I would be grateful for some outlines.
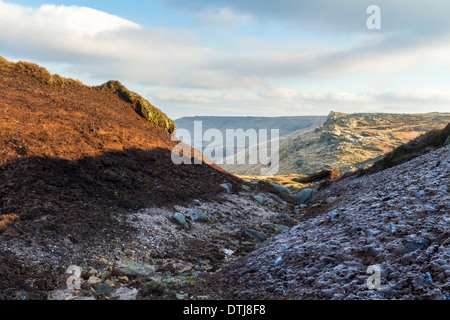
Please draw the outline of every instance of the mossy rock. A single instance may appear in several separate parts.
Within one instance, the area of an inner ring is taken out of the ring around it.
[[[444,146],[450,145],[450,137],[449,135],[443,145]]]
[[[152,296],[163,296],[171,291],[175,291],[180,290],[188,286],[194,286],[197,282],[197,277],[193,276],[171,276],[160,279],[152,279],[143,286],[139,291],[138,295],[143,297]]]
[[[146,283],[143,287],[139,292],[139,295],[145,297],[154,295],[155,296],[163,296],[166,292],[166,285],[160,281],[152,280],[150,282]]]
[[[165,114],[159,109],[154,106],[148,101],[141,96],[134,92],[130,91],[118,81],[111,80],[104,84],[99,87],[101,89],[107,88],[116,94],[119,98],[128,103],[132,104],[137,113],[152,123],[166,131],[170,133],[174,132],[176,128],[174,121],[172,120]]]

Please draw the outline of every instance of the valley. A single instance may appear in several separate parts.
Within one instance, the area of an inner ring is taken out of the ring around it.
[[[176,137],[176,128],[194,119],[173,121],[162,111],[137,93],[130,91],[117,80],[98,86],[87,86],[78,81],[51,74],[43,67],[27,62],[10,62],[0,57],[0,300],[299,300],[446,299],[450,298],[449,249],[450,119],[448,114],[343,114],[332,112],[326,117],[195,119],[204,121],[204,128],[233,129],[246,125],[261,129],[279,127],[282,138],[280,150],[280,174],[272,176],[251,175],[255,167],[236,169],[216,165],[195,151],[189,156],[199,164],[174,164],[172,158],[174,147],[181,142]],[[368,266],[378,266],[381,270],[381,288],[375,291],[367,286]]]

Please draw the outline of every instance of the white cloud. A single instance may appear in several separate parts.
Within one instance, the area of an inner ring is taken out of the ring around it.
[[[33,26],[43,23],[43,25],[50,29],[65,27],[70,34],[85,35],[92,37],[104,32],[118,31],[118,30],[126,28],[138,29],[142,28],[137,24],[119,17],[86,7],[82,7],[70,6],[72,7],[50,5],[46,4],[37,9],[33,16],[35,19],[28,20],[28,23]]]
[[[229,54],[199,44],[198,36],[194,31],[156,27],[144,27],[125,19],[86,7],[45,5],[35,9],[7,3],[0,0],[0,49],[2,53],[37,62],[71,64],[76,72],[84,74],[91,74],[93,78],[106,80],[115,79],[137,81],[149,85],[196,88],[215,88],[226,89],[239,87],[246,88],[260,88],[266,86],[266,81],[260,77],[243,73],[235,68],[224,69],[219,65]],[[223,19],[242,19],[226,10],[219,12]]]
[[[349,44],[309,49],[290,45],[265,43],[266,47],[262,46],[253,47],[253,42],[244,43],[239,38],[226,40],[239,44],[240,50],[221,51],[201,44],[199,35],[194,31],[163,28],[148,28],[116,16],[86,7],[45,5],[35,9],[6,3],[0,0],[0,50],[32,60],[70,63],[81,73],[90,73],[96,78],[113,78],[137,81],[150,85],[177,87],[227,89],[242,88],[259,91],[268,88],[270,80],[303,77],[331,77],[351,73],[377,73],[384,71],[407,70],[423,63],[440,62],[449,66],[447,57],[450,52],[450,46],[440,38],[437,43],[430,40],[425,44],[403,39],[396,34],[360,35]],[[251,18],[245,14],[237,13],[230,7],[215,9],[206,9],[202,14],[208,19],[226,22],[246,21]]]
[[[252,16],[248,14],[243,14],[237,13],[232,9],[228,7],[221,7],[223,8],[208,9],[204,10],[198,14],[198,18],[202,21],[209,24],[221,24],[231,26],[233,27],[239,24],[245,23],[249,22],[253,20]]]
[[[45,60],[75,63],[88,60],[86,56],[98,60],[102,58],[119,58],[115,55],[122,39],[119,35],[128,32],[136,32],[142,29],[139,25],[128,20],[86,7],[45,5],[35,9],[25,7],[0,1],[0,48],[4,51],[26,58],[34,60]]]
[[[216,98],[211,96],[192,93],[185,93],[165,91],[159,91],[154,94],[154,96],[157,100],[168,102],[167,101],[173,102],[194,103],[199,105],[210,104],[214,103],[218,100]]]
[[[449,106],[448,111],[450,111],[450,90],[426,89],[416,89],[412,90],[401,90],[382,92],[376,92],[370,93],[378,100],[391,101],[400,101],[410,103],[447,103],[447,106]]]
[[[254,20],[258,20],[263,24],[267,22],[274,22],[288,24],[291,28],[304,29],[312,29],[335,34],[360,32],[366,28],[366,21],[368,17],[366,10],[370,5],[376,4],[381,8],[382,16],[382,29],[388,32],[405,31],[412,31],[423,36],[430,36],[434,35],[438,37],[443,33],[448,34],[450,27],[450,21],[447,16],[450,9],[450,2],[446,0],[411,1],[397,0],[348,0],[344,1],[328,0],[313,1],[307,0],[244,0],[217,0],[213,1],[197,0],[191,0],[187,2],[183,0],[165,0],[164,4],[194,11],[205,10],[205,7],[213,9],[224,5],[237,14],[252,16]]]
[[[116,32],[125,29],[140,29],[141,27],[137,24],[122,18],[89,8],[85,7],[69,6],[43,5],[37,9],[33,9],[0,1],[0,24],[2,28],[9,32],[2,32],[2,37],[6,38],[8,36],[13,39],[17,36],[22,36],[25,32],[29,33],[29,38],[36,35],[38,40],[49,38],[55,35],[60,41],[63,36],[68,37],[70,41],[76,38],[95,38],[103,33]]]
[[[450,112],[450,90],[404,90],[376,91],[357,93],[341,91],[337,92],[321,92],[309,91],[301,92],[297,90],[286,88],[278,88],[259,92],[255,94],[240,93],[224,94],[198,94],[194,95],[188,94],[179,94],[175,92],[166,92],[155,95],[156,101],[161,104],[170,107],[182,102],[190,108],[176,117],[202,115],[218,115],[225,115],[230,112],[235,115],[270,116],[319,115],[327,115],[331,110],[350,113],[357,112],[419,113],[424,112]]]

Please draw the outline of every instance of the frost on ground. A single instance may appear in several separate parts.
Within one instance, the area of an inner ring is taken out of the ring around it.
[[[137,230],[132,245],[127,244],[128,248],[135,247],[136,251],[142,252],[147,249],[147,256],[156,259],[166,257],[171,257],[170,261],[176,261],[188,271],[193,269],[196,264],[209,269],[213,268],[215,264],[221,265],[226,257],[237,251],[242,244],[253,240],[245,236],[244,230],[249,226],[256,225],[277,215],[276,209],[277,205],[273,201],[271,206],[261,206],[253,198],[251,194],[243,192],[234,195],[225,194],[223,203],[196,201],[190,206],[183,206],[175,205],[173,209],[165,208],[155,208],[145,209],[124,218]],[[189,210],[197,210],[203,212],[208,220],[204,222],[196,222],[189,219]],[[175,211],[184,215],[189,226],[189,230],[185,230],[177,224],[173,217]]]
[[[355,178],[343,179],[320,192],[315,199],[315,203],[326,203],[327,198],[337,199],[328,210],[294,227],[289,231],[271,238],[245,257],[237,260],[215,274],[212,283],[217,283],[212,288],[217,297],[238,299],[450,299],[450,241],[449,237],[450,217],[450,145],[422,156],[402,165],[371,175]],[[371,274],[367,273],[368,267],[376,265],[381,269],[379,289],[369,289],[367,281]]]
[[[24,283],[39,293],[48,292],[51,299],[230,299],[450,299],[450,251],[449,247],[450,207],[449,183],[450,179],[450,145],[401,165],[372,175],[342,179],[315,193],[309,205],[297,206],[282,204],[271,198],[269,193],[246,186],[246,191],[230,194],[226,193],[214,201],[193,200],[191,204],[142,209],[133,213],[123,214],[112,211],[109,216],[121,231],[120,236],[107,234],[106,230],[87,243],[71,241],[64,235],[43,241],[40,230],[36,229],[33,237],[19,236],[20,229],[10,231],[0,244],[0,251],[5,251],[17,261],[16,266],[26,261],[29,267],[20,271],[27,276]],[[68,288],[67,281],[71,275],[66,272],[71,264],[81,267],[81,289],[76,291]],[[366,273],[370,266],[378,266],[381,272],[379,289],[369,289],[367,280],[375,275]],[[30,297],[29,291],[7,293],[15,298]],[[175,212],[184,217],[186,226],[174,218]],[[139,296],[142,289],[148,296]]]
[[[52,284],[48,286],[49,289],[57,284],[56,290],[51,290],[49,297],[56,300],[101,299],[136,299],[137,293],[148,281],[168,279],[173,276],[194,277],[217,270],[225,263],[244,252],[251,251],[257,241],[246,234],[245,230],[250,227],[255,228],[275,218],[285,207],[257,192],[249,190],[234,194],[224,194],[219,201],[205,201],[195,200],[188,206],[177,205],[155,208],[148,208],[127,214],[110,212],[110,218],[117,222],[117,226],[127,226],[119,237],[100,235],[88,243],[69,241],[64,234],[61,238],[42,241],[37,230],[33,239],[12,236],[4,239],[0,244],[0,250],[6,250],[20,261],[25,261],[34,268],[36,275],[30,275],[29,285],[34,288],[40,279],[51,275],[43,275],[44,271],[51,274]],[[71,265],[81,268],[80,289],[74,290],[68,287],[67,281],[73,274],[66,272]],[[181,213],[186,219],[189,229],[185,230],[173,217],[175,213]],[[203,221],[197,221],[189,216],[191,210],[203,213],[207,219]],[[29,297],[28,293],[24,291],[10,293],[16,297]],[[258,194],[265,199],[265,205],[261,204],[253,198]],[[265,232],[269,235],[281,233],[273,228]]]

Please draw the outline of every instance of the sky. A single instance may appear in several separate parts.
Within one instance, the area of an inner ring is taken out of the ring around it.
[[[383,0],[320,0],[314,1],[292,0],[184,0],[122,1],[0,0],[0,56],[13,61],[25,60],[45,66],[50,72],[77,79],[88,85],[99,85],[109,80],[118,80],[130,89],[139,93],[173,119],[188,116],[278,116],[326,115],[331,111],[352,113],[357,112],[419,113],[430,112],[450,112],[450,0],[417,1]],[[369,29],[367,23],[374,13],[366,11],[371,4],[380,7],[379,29]]]

